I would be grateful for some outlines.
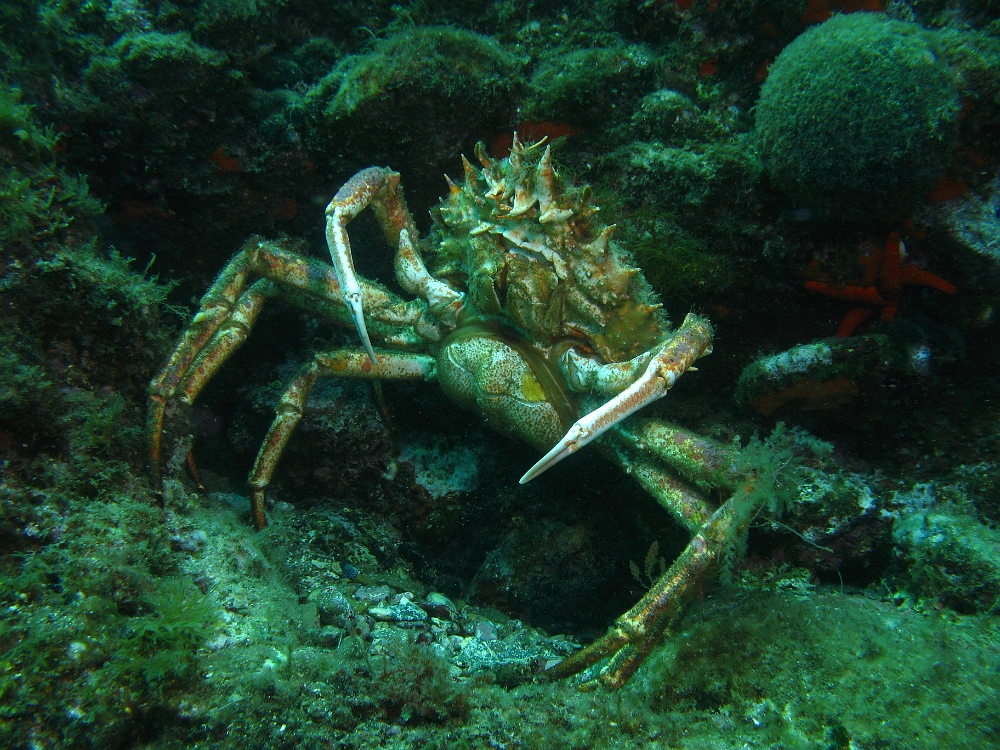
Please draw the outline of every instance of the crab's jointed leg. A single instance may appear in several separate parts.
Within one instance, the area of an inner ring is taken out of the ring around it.
[[[579,419],[553,448],[525,473],[519,483],[526,483],[587,444],[625,418],[665,395],[681,375],[692,366],[695,360],[710,353],[713,333],[709,321],[689,313],[681,326],[670,340],[653,356],[645,370],[632,385],[600,407]]]
[[[746,499],[750,493],[738,493],[723,504],[701,527],[678,558],[633,608],[620,617],[603,637],[559,663],[543,674],[546,679],[556,680],[582,672],[604,659],[609,660],[597,676],[582,685],[584,689],[596,687],[599,682],[611,689],[621,688],[635,672],[683,607],[718,568],[734,540],[748,525],[757,507]]]
[[[312,360],[303,366],[279,399],[276,408],[276,416],[259,451],[249,478],[251,490],[251,509],[254,525],[260,531],[266,524],[264,509],[264,494],[279,460],[294,430],[300,421],[310,394],[320,377],[336,377],[381,380],[429,380],[434,378],[436,371],[435,359],[425,355],[379,351],[374,361],[370,360],[367,352],[349,349],[317,354]]]
[[[701,489],[692,483],[676,477],[672,466],[665,464],[659,456],[653,455],[643,448],[634,449],[619,428],[607,432],[608,436],[603,442],[604,453],[631,477],[693,535],[715,511],[717,507],[705,495]]]
[[[200,308],[164,366],[149,386],[150,406],[146,422],[154,480],[159,484],[163,455],[163,426],[168,404],[174,399],[191,406],[214,374],[245,341],[265,301],[275,295],[336,322],[350,325],[353,319],[344,307],[339,282],[332,268],[317,260],[300,256],[275,243],[252,238],[221,272],[217,280],[201,299]],[[440,338],[440,332],[428,313],[427,303],[420,299],[403,301],[380,285],[362,280],[360,289],[373,308],[372,331],[381,338],[404,346],[412,346]],[[263,276],[247,287],[250,275]]]

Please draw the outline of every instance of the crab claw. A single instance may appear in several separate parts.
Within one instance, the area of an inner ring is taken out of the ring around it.
[[[341,188],[330,202],[326,209],[327,225],[327,240],[332,262],[346,306],[350,309],[356,328],[365,350],[373,363],[377,362],[365,322],[362,301],[362,291],[355,272],[346,225],[366,207],[394,174],[389,170],[377,167],[370,167],[357,173]]]
[[[690,368],[696,359],[711,353],[713,331],[708,321],[690,313],[675,334],[651,360],[645,370],[631,386],[603,405],[581,418],[571,426],[565,436],[520,479],[521,484],[527,483],[565,458],[580,449],[622,420],[665,395],[683,373]]]
[[[373,364],[376,364],[376,356],[367,331],[362,304],[362,297],[360,288],[356,291],[349,292],[345,291],[344,295],[345,301],[350,309],[354,320],[355,325],[363,346]]]

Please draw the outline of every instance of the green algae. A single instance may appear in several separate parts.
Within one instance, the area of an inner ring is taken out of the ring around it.
[[[384,148],[383,142],[401,139],[410,143],[410,152],[402,156],[410,160],[419,154],[429,159],[441,158],[441,134],[459,129],[464,134],[461,140],[477,137],[499,113],[516,83],[517,60],[490,38],[459,28],[430,26],[404,29],[377,43],[369,53],[346,56],[308,92],[293,113],[311,149],[324,153],[343,153],[354,148]],[[475,101],[474,111],[465,107]]]
[[[105,495],[93,506],[77,494],[49,492],[43,502],[46,515],[59,514],[58,528],[37,528],[39,538],[52,535],[46,547],[5,560],[0,573],[3,610],[0,616],[0,693],[4,698],[0,712],[0,737],[8,747],[22,747],[33,734],[40,743],[106,745],[117,742],[135,728],[129,706],[155,702],[163,691],[192,678],[194,662],[217,612],[210,599],[181,579],[157,578],[170,565],[165,526],[147,496]],[[16,500],[37,506],[42,498],[29,494]],[[4,490],[4,505],[15,499],[9,485]]]
[[[629,45],[623,39],[604,34],[600,39],[602,46],[546,51],[532,73],[520,114],[525,120],[543,120],[566,121],[577,127],[591,127],[600,123],[617,107],[628,107],[648,84],[652,76],[653,60],[649,50],[640,45]]]
[[[699,608],[658,654],[645,680],[655,701],[674,710],[684,707],[705,718],[716,716],[718,738],[733,737],[722,747],[736,746],[736,736],[751,737],[751,746],[820,748],[845,733],[855,746],[925,748],[945,745],[966,748],[987,747],[996,742],[998,679],[990,654],[998,635],[995,622],[935,614],[920,614],[868,597],[826,593],[803,595],[788,592],[769,595],[757,593],[740,597],[737,601]]]
[[[187,32],[166,33],[151,31],[124,34],[104,55],[94,58],[83,75],[92,86],[110,90],[120,88],[130,80],[143,85],[162,85],[167,82],[178,89],[193,94],[200,88],[215,83],[213,75],[227,64],[227,54],[198,45]]]
[[[315,608],[297,604],[296,586],[319,574],[335,584],[331,567],[317,567],[324,544],[315,533],[329,527],[329,514],[277,512],[266,535],[256,535],[230,511],[190,496],[177,506],[183,515],[158,532],[183,535],[199,528],[215,541],[193,557],[216,580],[214,596],[225,605],[225,641],[206,651],[201,647],[215,631],[213,606],[180,578],[167,576],[145,596],[142,576],[121,579],[118,612],[137,602],[139,613],[124,616],[106,608],[103,576],[114,571],[103,564],[73,587],[86,593],[92,625],[80,625],[78,609],[66,610],[43,631],[48,641],[30,641],[39,654],[37,680],[48,674],[79,680],[89,673],[90,689],[77,688],[81,712],[60,719],[67,737],[112,737],[141,727],[148,748],[177,748],[210,741],[213,747],[316,747],[332,741],[346,748],[478,747],[498,737],[530,749],[558,747],[799,748],[822,750],[845,738],[862,747],[988,747],[1000,685],[990,655],[998,636],[992,620],[900,608],[873,592],[849,595],[810,587],[800,576],[741,577],[741,587],[722,590],[695,607],[620,693],[583,694],[567,683],[500,688],[487,678],[456,682],[448,665],[428,646],[401,632],[368,644],[365,639],[320,640]],[[167,638],[173,621],[184,631],[180,655],[191,667],[159,678],[153,651],[141,651],[133,671],[120,672],[101,647],[120,621],[119,638],[133,639],[151,629]],[[126,560],[140,543],[164,544],[134,507],[121,516],[103,515],[92,524],[95,533],[109,520],[124,522],[103,544],[97,534],[76,536],[99,561],[110,552]],[[159,719],[130,716],[120,703],[94,704],[114,673],[118,691],[149,670],[148,688],[166,711]],[[18,604],[20,612],[52,595],[51,568],[36,565],[9,588],[29,597]],[[21,706],[24,695],[7,681],[9,706]],[[190,617],[169,614],[178,602],[202,612]],[[184,705],[186,720],[170,719],[170,706]],[[356,558],[379,581],[375,560]],[[104,641],[84,637],[101,621]],[[161,554],[160,564],[171,565],[171,554]],[[97,718],[106,728],[96,734]]]
[[[786,48],[771,67],[756,110],[756,130],[764,162],[773,182],[803,206],[841,211],[846,218],[865,219],[909,209],[930,190],[950,160],[958,134],[959,98],[956,79],[939,57],[939,44],[932,34],[915,24],[892,20],[876,14],[862,13],[838,16],[805,32]]]
[[[0,89],[0,144],[3,148],[3,155],[0,159],[0,241],[11,247],[30,239],[39,239],[61,234],[75,218],[86,220],[101,212],[102,205],[90,195],[86,177],[69,173],[57,164],[55,150],[59,139],[53,127],[41,125],[32,113],[33,107],[22,103],[22,90],[5,83]]]
[[[894,525],[893,536],[906,560],[908,568],[904,583],[913,595],[921,599],[937,600],[960,612],[1000,612],[1000,532],[983,524],[964,507],[943,504],[927,510],[913,510]]]

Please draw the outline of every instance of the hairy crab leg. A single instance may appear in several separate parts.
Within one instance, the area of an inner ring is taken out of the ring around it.
[[[230,316],[245,285],[250,266],[245,253],[241,251],[223,270],[213,284],[201,299],[200,307],[165,365],[149,385],[150,406],[147,418],[147,432],[150,443],[152,469],[155,481],[159,485],[162,462],[162,436],[164,420],[168,400],[173,397],[197,356]]]
[[[629,388],[577,421],[554,447],[523,475],[519,483],[526,483],[587,444],[625,418],[665,395],[681,375],[692,366],[695,360],[710,353],[713,333],[708,321],[693,314],[689,314],[674,335],[650,361],[644,372]]]
[[[251,490],[251,511],[255,527],[260,530],[267,524],[264,509],[265,491],[281,456],[292,434],[300,421],[310,394],[320,377],[335,377],[377,380],[381,379],[402,380],[430,380],[436,375],[436,362],[431,356],[380,351],[372,360],[366,351],[344,349],[315,355],[312,360],[303,366],[279,399],[276,409],[276,415],[258,454],[249,478]]]
[[[622,687],[633,674],[683,607],[718,567],[732,543],[748,524],[756,510],[755,504],[747,501],[748,493],[737,493],[723,504],[702,526],[681,554],[635,606],[619,618],[603,637],[544,672],[545,679],[557,680],[580,673],[608,657],[608,662],[597,677],[581,685],[584,689],[596,687],[598,681],[613,690]]]
[[[712,514],[716,508],[698,489],[664,471],[663,464],[654,457],[633,453],[622,443],[616,440],[604,445],[605,452],[624,472],[630,476],[679,522],[691,533],[696,532]]]
[[[718,489],[733,491],[742,480],[744,475],[735,468],[735,462],[739,455],[739,446],[731,443],[723,443],[715,439],[697,434],[690,430],[663,420],[657,419],[633,417],[619,425],[606,436],[605,441],[620,445],[637,454],[654,457],[672,472],[691,482],[703,491]]]
[[[430,312],[446,326],[453,329],[457,324],[458,316],[465,303],[465,294],[453,289],[445,283],[431,276],[415,246],[409,230],[403,227],[398,234],[398,249],[395,261],[395,268],[397,279],[405,290],[427,300]]]
[[[733,491],[744,478],[736,468],[737,449],[735,445],[722,443],[665,421],[632,417],[606,433],[600,444],[604,452],[691,532],[696,532],[718,508],[703,496],[715,490]]]
[[[189,405],[193,404],[202,389],[233,353],[239,349],[247,339],[266,300],[274,295],[276,290],[272,281],[262,278],[256,282],[239,297],[231,313],[191,365],[181,384],[181,401]]]

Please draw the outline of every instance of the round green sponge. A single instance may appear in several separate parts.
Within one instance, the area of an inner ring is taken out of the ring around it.
[[[835,16],[821,25],[808,29],[783,50],[770,69],[756,109],[756,129],[762,160],[775,185],[789,195],[798,205],[851,220],[889,218],[915,205],[932,187],[950,161],[957,137],[960,102],[955,80],[935,50],[935,35],[916,24],[892,20],[874,12]]]

